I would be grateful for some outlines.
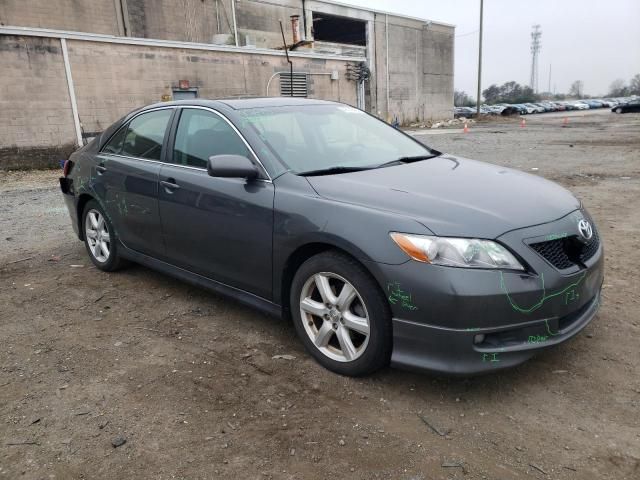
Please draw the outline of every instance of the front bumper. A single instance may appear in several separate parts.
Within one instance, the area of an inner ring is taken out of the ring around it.
[[[545,319],[506,325],[496,328],[472,328],[461,330],[435,326],[394,318],[393,320],[394,344],[391,364],[399,368],[429,371],[439,373],[463,375],[473,375],[515,366],[527,360],[540,351],[561,343],[573,337],[589,324],[597,312],[600,302],[600,291],[578,311],[565,317]],[[485,335],[484,341],[480,343],[473,342],[481,334]]]
[[[393,349],[391,361],[393,366],[450,374],[471,375],[514,366],[532,357],[535,353],[563,342],[577,334],[594,318],[600,304],[600,292],[604,278],[604,253],[601,241],[592,257],[580,265],[563,270],[556,269],[528,245],[531,238],[550,237],[576,228],[576,212],[562,219],[546,224],[510,232],[498,238],[528,264],[528,272],[522,272],[445,267],[409,261],[401,265],[374,264],[369,267],[387,295],[393,316]]]

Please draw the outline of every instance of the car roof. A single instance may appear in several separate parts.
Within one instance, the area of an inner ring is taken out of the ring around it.
[[[255,98],[239,98],[217,99],[197,99],[162,102],[147,106],[142,109],[143,110],[154,108],[161,106],[202,106],[214,108],[218,107],[222,104],[235,110],[276,107],[318,105],[334,105],[338,103],[323,100],[289,97],[257,97]]]

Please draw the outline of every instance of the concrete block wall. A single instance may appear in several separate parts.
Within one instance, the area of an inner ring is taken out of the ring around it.
[[[116,4],[115,0],[0,0],[0,25],[11,26],[23,26],[114,35],[119,35]]]
[[[372,83],[374,109],[390,120],[397,119],[403,124],[432,119],[453,118],[453,45],[454,27],[389,16],[377,14],[374,21],[375,55],[375,66],[377,73]],[[387,78],[389,86],[389,102],[387,106]],[[387,27],[388,29],[388,52],[387,49]]]
[[[283,56],[110,43],[69,39],[68,47],[77,94],[80,117],[84,132],[98,132],[131,109],[160,100],[163,95],[169,95],[180,79],[187,79],[198,88],[201,97],[222,97],[266,94],[266,82],[276,71],[289,71]],[[432,119],[451,118],[453,105],[453,27],[315,0],[307,0],[305,6],[309,25],[315,12],[346,16],[367,22],[367,58],[372,73],[367,89],[366,109],[390,121],[396,118],[403,124]],[[72,31],[211,44],[217,33],[232,34],[232,0],[97,0],[0,0],[0,25],[47,28]],[[59,39],[0,35],[0,92],[12,94],[0,96],[3,107],[0,118],[8,127],[0,133],[0,145],[7,165],[9,153],[19,149],[23,157],[28,149],[36,162],[51,161],[60,149],[69,149],[75,137]],[[279,48],[282,42],[278,22],[282,18],[287,43],[292,41],[290,14],[302,15],[302,2],[298,0],[235,0],[240,46],[245,44],[247,33],[256,47]],[[328,76],[310,76],[310,96],[356,104],[356,85],[345,79],[346,61],[318,58],[294,58],[294,70],[327,73],[338,69],[341,80],[332,82]],[[279,81],[273,80],[270,95],[279,95]]]
[[[431,24],[424,27],[422,36],[423,40],[422,54],[423,92],[425,101],[424,110],[424,117],[436,119],[452,118],[453,114],[454,79],[454,28],[436,24]]]
[[[80,120],[84,132],[100,132],[117,119],[136,108],[161,101],[162,95],[169,95],[181,79],[188,79],[192,87],[197,87],[200,98],[217,98],[247,96],[264,96],[269,78],[276,72],[287,72],[289,66],[283,56],[105,43],[80,40],[67,40],[68,54],[74,82]],[[60,158],[65,158],[74,148],[75,132],[59,39],[0,35],[0,63],[6,67],[0,78],[0,124],[7,126],[0,129],[0,168],[56,165]],[[354,82],[346,80],[346,62],[338,60],[293,57],[295,70],[311,73],[327,73],[338,70],[340,79],[332,81],[328,75],[310,76],[309,97],[339,101],[356,105],[356,87]],[[278,81],[273,81],[270,93],[273,97],[279,95]]]
[[[122,1],[130,29],[129,36],[138,37],[201,43],[212,43],[215,33],[232,33],[232,19],[231,0],[221,0],[217,3],[213,0],[115,0]]]
[[[287,71],[289,67],[284,57],[268,55],[205,51],[128,45],[119,45],[80,41],[69,41],[68,46],[78,105],[80,120],[85,131],[101,131],[118,118],[135,108],[161,100],[162,95],[169,95],[180,79],[189,80],[190,86],[198,88],[199,98],[222,98],[246,96],[265,96],[268,79],[276,72]],[[340,81],[331,81],[328,76],[311,76],[309,97],[340,101],[352,104],[356,102],[355,83],[345,79],[346,65],[344,61],[300,58],[293,57],[295,71],[328,73],[335,69],[339,71]],[[273,80],[270,92],[271,96],[279,96],[279,84]]]
[[[0,35],[0,63],[2,70],[0,77],[0,168],[11,168],[35,166],[55,166],[59,158],[65,158],[75,147],[75,131],[60,43],[59,39],[8,36]]]
[[[304,35],[301,0],[280,0],[278,6],[274,3],[264,3],[264,1],[242,0],[236,3],[237,24],[239,36],[239,45],[245,45],[245,36],[250,35],[252,45],[263,48],[281,48],[283,43],[279,20],[282,20],[283,27],[287,44],[291,44],[293,39],[290,15],[300,15],[300,30],[301,39]]]

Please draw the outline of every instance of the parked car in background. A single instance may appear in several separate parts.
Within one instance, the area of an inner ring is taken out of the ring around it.
[[[533,111],[530,113],[545,113],[545,108],[541,106],[532,103],[528,103],[524,105],[531,107]]]
[[[521,111],[513,105],[505,105],[500,114],[504,116],[512,115],[517,114]]]
[[[633,100],[629,102],[620,104],[612,108],[612,112],[619,113],[619,114],[623,113],[640,112],[640,99],[636,100]]]
[[[386,365],[454,374],[477,374],[514,366],[577,335],[591,322],[599,307],[604,274],[604,250],[596,228],[583,203],[563,187],[535,175],[438,152],[361,110],[339,103],[283,97],[210,101],[188,100],[151,105],[128,114],[66,160],[60,185],[74,230],[98,271],[114,271],[130,260],[238,300],[269,313],[290,319],[307,352],[323,366],[342,375],[366,375]]]
[[[528,109],[522,104],[512,104],[511,107],[515,109],[520,115],[525,115],[529,113]]]
[[[475,116],[477,112],[475,108],[467,107],[455,107],[454,110],[454,118],[461,118],[459,117],[471,118]]]
[[[549,104],[545,102],[540,102],[533,105],[535,105],[541,107],[544,111],[545,112],[549,112],[554,111],[554,108]]]
[[[576,102],[572,102],[572,104],[575,108],[577,110],[586,110],[590,109],[590,107],[586,102],[580,101],[574,101]]]

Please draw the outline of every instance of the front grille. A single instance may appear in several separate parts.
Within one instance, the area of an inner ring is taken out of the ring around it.
[[[577,236],[570,236],[563,238],[529,244],[537,253],[558,269],[563,270],[584,263],[594,256],[598,249],[600,241],[597,231],[594,226],[592,238],[586,244],[581,242]]]
[[[555,267],[559,269],[564,269],[572,267],[574,264],[569,258],[564,245],[564,239],[557,239],[531,244],[531,247],[540,255]]]
[[[585,244],[580,254],[580,258],[583,263],[588,260],[594,256],[598,249],[599,243],[599,237],[597,231],[594,226],[593,231],[593,235],[589,242]]]

